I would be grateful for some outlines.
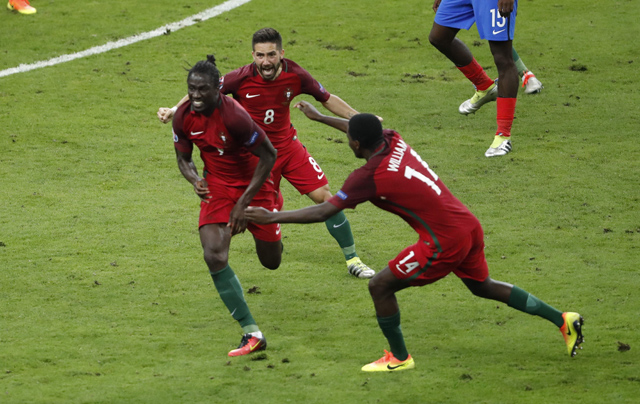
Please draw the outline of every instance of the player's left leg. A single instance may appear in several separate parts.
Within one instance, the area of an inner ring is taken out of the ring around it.
[[[252,315],[245,299],[240,281],[228,263],[228,254],[231,236],[230,228],[220,223],[202,225],[199,230],[202,247],[205,261],[208,267],[216,289],[221,299],[233,317],[239,324],[244,332],[239,348],[229,352],[229,356],[238,356],[266,348],[266,341]]]
[[[391,352],[385,351],[385,355],[378,360],[361,367],[363,371],[397,371],[415,368],[415,363],[409,354],[406,347],[400,323],[400,312],[395,293],[409,286],[408,282],[397,279],[388,266],[374,276],[369,282],[369,291],[373,301],[379,326],[388,341]]]
[[[494,280],[488,277],[482,282],[475,280],[462,278],[463,282],[472,293],[477,296],[502,302],[515,309],[529,314],[539,316],[550,321],[559,327],[567,345],[568,352],[570,356],[575,356],[576,350],[583,341],[581,327],[583,322],[582,318],[578,313],[566,312],[564,313],[549,305],[535,296],[526,291],[507,283]]]
[[[371,278],[375,275],[375,271],[363,263],[357,254],[353,235],[351,229],[350,224],[343,211],[340,212],[326,220],[325,223],[327,229],[331,235],[338,243],[344,255],[349,273],[354,276],[360,278]],[[327,184],[307,194],[317,205],[330,199],[332,195],[328,184]]]
[[[528,69],[514,48],[512,48],[512,54],[519,76],[522,81],[522,87],[524,88],[524,92],[527,94],[539,93],[543,87],[542,83],[536,78],[535,74]]]

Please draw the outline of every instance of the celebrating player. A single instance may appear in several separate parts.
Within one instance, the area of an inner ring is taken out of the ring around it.
[[[302,194],[306,194],[317,204],[322,203],[332,197],[325,173],[298,139],[297,133],[290,120],[290,103],[298,94],[307,94],[312,96],[331,112],[346,119],[358,113],[336,95],[331,94],[305,70],[294,62],[284,58],[281,35],[274,28],[263,28],[254,33],[252,43],[253,62],[227,74],[222,78],[220,90],[223,94],[229,94],[245,108],[252,118],[265,132],[278,152],[277,160],[272,171],[272,176],[278,191],[281,177],[285,178]],[[343,212],[339,211],[325,221],[326,227],[342,249],[349,273],[360,278],[370,278],[376,273],[364,264],[357,254],[350,224]],[[163,122],[169,122],[175,108],[159,108],[158,117]],[[178,104],[186,101],[186,96]]]
[[[174,140],[178,166],[183,176],[193,185],[195,193],[201,198],[199,232],[205,260],[218,293],[234,319],[241,325],[244,334],[239,347],[229,352],[229,356],[238,356],[265,349],[266,341],[250,312],[239,280],[227,261],[231,237],[248,229],[253,234],[257,253],[262,265],[270,269],[276,269],[280,265],[282,248],[279,224],[259,225],[247,222],[244,211],[248,205],[265,207],[270,210],[277,209],[277,193],[270,178],[270,172],[276,159],[276,151],[262,129],[256,125],[244,109],[234,100],[219,93],[220,74],[215,64],[215,58],[209,54],[207,60],[199,61],[189,71],[187,80],[188,88],[188,100],[177,109],[173,122]],[[204,174],[201,178],[192,159],[193,143],[199,148],[204,165]]]
[[[486,1],[464,0],[435,0],[433,6],[436,16],[429,37],[430,43],[449,59],[476,86],[476,92],[472,98],[463,102],[459,108],[459,112],[466,115],[475,112],[486,103],[497,99],[497,129],[493,142],[485,153],[485,157],[504,156],[512,150],[511,129],[514,117],[518,85],[518,72],[512,54],[512,42],[514,35],[516,18],[517,0],[500,0]],[[499,85],[490,78],[475,59],[466,45],[455,37],[460,29],[468,29],[475,23],[481,38],[488,40],[498,72]]]
[[[583,339],[581,330],[583,321],[579,313],[569,312],[563,313],[516,286],[490,279],[484,253],[483,230],[478,220],[449,190],[423,159],[395,131],[382,129],[380,121],[372,114],[358,114],[348,120],[322,115],[310,103],[302,102],[296,105],[307,117],[346,132],[350,146],[356,157],[367,160],[365,165],[351,173],[338,193],[322,204],[293,211],[272,212],[261,208],[246,208],[246,218],[257,223],[306,223],[322,221],[345,208],[355,208],[358,204],[369,201],[380,208],[400,216],[419,234],[417,243],[407,247],[369,282],[369,290],[373,300],[379,325],[389,344],[391,352],[386,351],[382,358],[363,367],[363,371],[397,371],[415,368],[415,364],[405,345],[400,323],[400,313],[395,293],[410,286],[421,286],[435,282],[453,272],[474,295],[502,302],[518,310],[545,318],[558,326],[565,340],[569,355],[574,356]]]

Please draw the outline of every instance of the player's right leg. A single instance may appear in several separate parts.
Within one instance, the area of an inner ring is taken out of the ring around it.
[[[415,367],[414,359],[408,353],[404,340],[402,330],[400,326],[400,312],[395,293],[409,286],[407,282],[397,278],[388,266],[374,276],[369,282],[369,291],[375,307],[378,324],[381,330],[388,341],[391,352],[385,351],[385,355],[381,358],[362,367],[362,371],[370,372],[379,371],[397,371],[411,369]]]
[[[463,42],[455,37],[460,29],[469,29],[475,21],[475,17],[470,0],[455,0],[441,3],[439,7],[429,35],[429,42],[451,61],[465,76],[474,86],[476,91],[472,97],[461,104],[458,111],[462,114],[467,115],[475,112],[488,102],[495,101],[497,94],[497,87],[495,81],[491,79],[477,62],[469,49]]]

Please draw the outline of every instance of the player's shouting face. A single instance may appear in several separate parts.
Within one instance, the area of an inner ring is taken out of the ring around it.
[[[188,78],[187,82],[188,86],[188,95],[191,102],[193,112],[194,111],[208,115],[219,105],[219,92],[218,83],[214,82],[212,78],[205,74],[195,73],[191,73]]]
[[[284,55],[284,50],[278,48],[276,43],[265,42],[267,43],[256,43],[252,54],[257,70],[264,80],[271,81],[276,79],[280,74],[282,66],[282,59]]]

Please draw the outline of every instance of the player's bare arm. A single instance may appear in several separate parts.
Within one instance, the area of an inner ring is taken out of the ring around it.
[[[188,181],[193,185],[195,193],[207,204],[211,198],[206,180],[200,177],[194,162],[193,162],[191,153],[187,153],[181,152],[176,149],[176,155],[178,166],[182,174],[185,178]]]
[[[313,105],[306,101],[299,101],[294,107],[298,108],[302,112],[310,119],[316,121],[323,123],[334,128],[342,131],[346,133],[348,128],[348,120],[341,118],[328,116],[321,113],[316,109]]]
[[[253,222],[262,224],[277,223],[308,223],[323,222],[338,213],[340,209],[334,205],[328,202],[291,211],[276,212],[272,212],[260,207],[249,207],[245,209],[245,215],[246,219]]]
[[[441,2],[441,0],[435,0],[433,4],[432,8],[434,12],[437,12],[437,8],[438,9]]]
[[[325,108],[334,114],[347,119],[359,113],[337,95],[331,94],[328,100],[321,104],[325,107]]]
[[[177,109],[184,103],[188,100],[188,95],[184,96],[175,106],[171,108],[161,107],[158,110],[157,115],[159,120],[163,123],[167,123],[171,121]]]
[[[252,151],[253,154],[259,157],[259,161],[252,178],[245,191],[232,210],[230,214],[229,223],[226,225],[231,228],[233,235],[246,231],[247,221],[245,217],[245,209],[251,202],[268,177],[276,160],[277,152],[269,140],[266,138],[261,144]]]

